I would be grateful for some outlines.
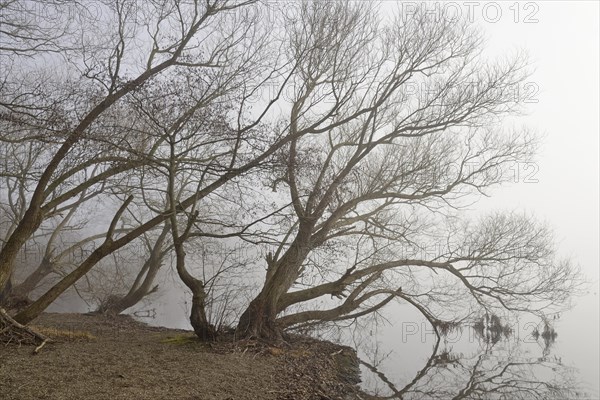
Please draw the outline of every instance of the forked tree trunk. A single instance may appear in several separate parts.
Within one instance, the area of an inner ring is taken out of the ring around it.
[[[148,290],[141,288],[122,297],[114,296],[110,296],[108,300],[101,304],[95,312],[102,314],[117,315],[134,306],[144,299],[143,298],[158,290],[158,285],[155,285],[154,287]]]
[[[68,274],[28,307],[19,313],[13,318],[18,322],[22,324],[27,324],[40,315],[56,298],[70,287],[89,271],[95,265],[106,256],[130,241],[126,237],[134,235],[135,230],[116,241],[113,240],[113,234],[117,223],[125,210],[133,199],[131,195],[122,205],[115,215],[108,229],[105,241],[97,248],[76,268]],[[141,227],[136,230],[140,231]]]
[[[242,315],[238,323],[237,334],[243,337],[251,337],[263,339],[269,341],[278,341],[283,339],[283,329],[276,323],[277,316],[280,311],[279,302],[281,298],[290,288],[297,277],[298,273],[298,267],[297,263],[272,263],[268,266],[266,281],[260,294],[250,303],[248,307]]]
[[[99,306],[96,312],[116,315],[121,313],[139,303],[142,299],[158,290],[158,285],[153,285],[158,272],[162,266],[162,261],[164,257],[163,248],[164,243],[169,230],[169,224],[165,224],[163,230],[150,250],[150,255],[140,270],[128,293],[123,296],[113,296]]]
[[[41,281],[53,271],[54,264],[48,258],[44,258],[35,270],[21,283],[17,285],[13,285],[10,279],[4,289],[0,293],[0,305],[10,310],[19,310],[29,306],[32,302],[30,299],[31,292],[36,289]]]
[[[0,291],[2,291],[13,273],[14,263],[17,256],[24,244],[39,227],[43,220],[43,204],[47,196],[45,192],[54,174],[73,147],[79,142],[89,126],[93,124],[101,114],[111,107],[122,98],[176,63],[191,39],[197,32],[211,14],[207,12],[196,21],[194,25],[190,27],[184,38],[178,46],[174,46],[172,55],[161,63],[145,70],[134,79],[130,80],[117,90],[109,94],[92,109],[79,123],[69,135],[52,157],[38,180],[27,209],[23,217],[0,251]]]
[[[13,319],[22,324],[27,324],[37,317],[61,294],[74,284],[77,280],[88,272],[92,267],[109,253],[110,253],[112,241],[102,245],[92,252],[89,257],[74,270],[57,283],[44,294],[24,310],[18,313]]]
[[[243,337],[254,338],[258,338],[270,341],[280,341],[283,337],[283,331],[278,327],[276,322],[277,312],[277,307],[273,303],[273,299],[266,298],[263,296],[257,296],[250,304],[240,318],[237,328],[237,334]]]

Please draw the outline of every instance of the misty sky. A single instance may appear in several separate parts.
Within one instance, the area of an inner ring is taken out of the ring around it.
[[[500,24],[487,24],[491,45],[508,48],[516,44],[527,49],[536,69],[530,80],[539,86],[539,103],[529,104],[531,114],[526,118],[527,124],[545,135],[537,163],[537,183],[520,183],[496,192],[494,197],[483,204],[530,210],[554,227],[560,254],[574,258],[590,282],[589,295],[576,301],[577,305],[572,312],[564,315],[559,326],[559,351],[579,367],[584,378],[598,386],[599,367],[599,299],[598,295],[599,269],[599,90],[599,3],[594,1],[564,2],[537,2],[539,9],[536,15],[539,22],[530,24],[517,24],[508,19]]]
[[[562,317],[557,327],[559,334],[556,350],[566,363],[580,368],[582,378],[598,390],[599,362],[599,236],[599,47],[599,1],[585,1],[487,2],[483,1],[466,6],[467,2],[431,2],[427,6],[433,13],[437,6],[442,17],[456,11],[468,13],[473,22],[481,27],[487,39],[486,54],[499,57],[514,55],[518,49],[526,50],[535,71],[518,93],[529,115],[515,120],[516,125],[523,124],[544,137],[535,165],[522,164],[516,167],[518,182],[495,189],[491,198],[484,199],[473,207],[479,210],[498,209],[523,210],[550,224],[555,231],[559,254],[573,259],[581,268],[589,282],[588,295],[576,300],[576,308]],[[396,2],[390,1],[385,7],[398,6]]]

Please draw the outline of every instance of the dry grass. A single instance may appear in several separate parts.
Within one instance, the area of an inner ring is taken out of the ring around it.
[[[51,327],[31,326],[31,330],[32,329],[50,338],[55,340],[76,341],[82,340],[85,341],[90,341],[98,339],[89,332],[85,331],[59,329]]]

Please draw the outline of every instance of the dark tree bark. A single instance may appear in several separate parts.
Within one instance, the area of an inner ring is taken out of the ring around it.
[[[140,270],[128,293],[123,296],[112,296],[99,306],[95,312],[116,315],[121,313],[137,304],[147,296],[157,291],[159,286],[153,285],[158,272],[162,266],[162,262],[165,255],[163,251],[163,247],[166,237],[169,232],[169,224],[167,223],[156,240],[150,251],[150,255]]]
[[[192,299],[192,306],[190,316],[190,322],[195,333],[199,338],[205,341],[214,340],[217,334],[215,327],[209,323],[206,313],[206,294],[203,286],[199,280],[197,285],[192,290],[193,294]]]
[[[274,298],[267,295],[260,295],[253,300],[245,311],[240,317],[237,329],[237,333],[242,337],[246,337],[259,338],[272,341],[278,341],[283,339],[283,332],[277,324],[276,318],[277,316],[277,310],[274,304]]]
[[[18,310],[23,309],[31,304],[30,296],[31,292],[37,288],[41,281],[53,271],[54,265],[52,261],[49,258],[45,257],[34,271],[21,283],[17,285],[13,285],[11,278],[0,294],[0,305],[9,310]]]
[[[297,236],[291,246],[279,260],[274,260],[270,253],[267,257],[267,274],[262,291],[249,305],[240,318],[237,329],[238,334],[244,337],[256,337],[271,340],[280,340],[283,336],[282,330],[277,324],[277,315],[280,310],[278,306],[281,298],[285,295],[292,286],[298,275],[302,264],[311,248],[311,234],[314,227],[311,219],[307,219],[302,222]]]
[[[35,290],[42,281],[45,278],[54,271],[54,263],[48,257],[44,257],[36,269],[21,283],[13,287],[11,294],[15,296],[26,297],[28,298],[33,290]]]
[[[4,287],[5,288],[0,288],[0,306],[9,309],[8,305],[10,294],[12,290],[12,283],[11,279],[9,279]]]
[[[81,119],[76,127],[71,131],[58,149],[53,155],[40,176],[23,217],[15,229],[0,250],[0,290],[3,290],[13,271],[15,259],[25,243],[40,226],[48,209],[43,205],[48,195],[47,190],[52,184],[53,177],[69,153],[81,140],[90,126],[107,110],[112,107],[121,99],[143,85],[150,80],[176,65],[190,44],[210,18],[219,13],[228,11],[252,3],[251,0],[246,3],[228,6],[226,4],[208,3],[206,8],[194,18],[193,22],[182,35],[179,41],[172,46],[166,59],[158,64],[152,65],[153,54],[148,62],[146,69],[136,77],[116,88],[115,84],[120,77],[112,76],[112,85],[106,96]]]
[[[173,172],[176,168],[171,168],[171,173],[169,187],[171,212],[170,221],[170,227],[173,239],[173,244],[176,256],[176,269],[180,278],[183,282],[192,292],[192,306],[190,316],[190,322],[196,335],[201,339],[206,341],[215,339],[217,333],[215,327],[208,320],[205,309],[206,305],[206,296],[207,298],[204,281],[194,278],[186,268],[185,263],[186,254],[184,249],[184,245],[190,234],[191,229],[198,216],[198,212],[193,210],[187,221],[187,225],[182,234],[178,234],[177,215],[175,212],[176,204],[174,200],[173,181]]]
[[[18,313],[13,319],[22,324],[27,324],[40,315],[56,298],[70,287],[104,257],[129,242],[123,241],[127,238],[122,238],[118,241],[113,240],[113,235],[115,231],[117,223],[121,216],[133,199],[131,195],[119,209],[112,220],[107,233],[105,241],[95,250],[91,253],[89,257],[74,270],[66,276],[43,295],[24,310]]]

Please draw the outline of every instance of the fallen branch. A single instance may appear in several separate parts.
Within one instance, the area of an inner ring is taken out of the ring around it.
[[[6,345],[10,344],[27,345],[34,345],[38,347],[34,350],[34,354],[37,354],[49,339],[45,336],[14,320],[4,309],[0,308],[0,342]]]
[[[50,339],[45,339],[41,344],[34,349],[33,353],[34,355],[39,353],[39,352],[45,345],[48,341]]]

